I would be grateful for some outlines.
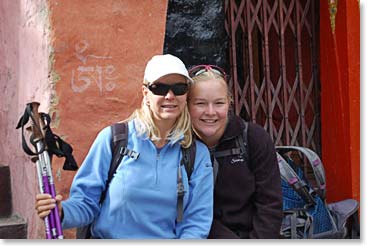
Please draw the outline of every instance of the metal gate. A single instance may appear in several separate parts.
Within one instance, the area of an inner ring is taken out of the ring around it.
[[[225,0],[225,8],[226,16],[225,27],[230,39],[230,47],[229,56],[231,63],[231,75],[230,86],[233,92],[235,113],[246,119],[261,125],[267,130],[276,145],[295,145],[309,147],[321,155],[320,122],[320,106],[319,57],[319,0]]]

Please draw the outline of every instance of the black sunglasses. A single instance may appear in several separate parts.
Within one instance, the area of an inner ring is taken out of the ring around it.
[[[189,70],[189,74],[192,78],[196,76],[198,76],[203,73],[208,71],[212,71],[212,72],[217,74],[224,78],[225,80],[227,79],[225,71],[221,68],[215,65],[197,65]]]
[[[189,87],[187,83],[185,83],[179,82],[181,83],[176,83],[171,85],[160,83],[155,83],[148,85],[146,85],[151,92],[155,95],[165,96],[170,90],[177,96],[180,96],[186,94],[188,91]]]

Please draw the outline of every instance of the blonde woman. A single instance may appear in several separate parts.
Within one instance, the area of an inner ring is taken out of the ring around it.
[[[214,217],[209,238],[244,239],[257,239],[278,238],[282,219],[282,195],[280,174],[277,162],[274,145],[269,135],[261,126],[248,122],[244,122],[240,117],[229,114],[231,98],[226,79],[226,74],[220,67],[209,65],[200,65],[190,69],[190,74],[194,82],[189,93],[189,109],[194,130],[198,138],[202,140],[208,147],[212,155],[213,164],[216,180],[214,188]]]
[[[99,133],[82,165],[75,177],[70,192],[70,198],[61,202],[61,197],[57,196],[57,201],[44,194],[37,195],[36,208],[40,217],[44,218],[57,203],[59,210],[62,215],[62,225],[64,229],[83,226],[92,223],[91,230],[92,238],[158,239],[169,238],[206,238],[209,232],[212,220],[213,188],[212,167],[208,150],[204,144],[196,141],[196,152],[194,170],[189,181],[184,167],[180,166],[182,155],[181,147],[187,148],[193,143],[191,125],[186,102],[187,94],[191,81],[184,63],[177,57],[168,54],[155,56],[147,63],[142,87],[143,99],[141,107],[134,112],[127,120],[128,124],[128,143],[127,148],[140,154],[138,159],[124,157],[109,185],[105,200],[100,207],[99,202],[101,192],[105,189],[107,176],[112,154],[110,145],[111,141],[111,132],[108,126]],[[183,221],[177,222],[177,186],[179,169],[182,174],[185,193],[183,200]]]

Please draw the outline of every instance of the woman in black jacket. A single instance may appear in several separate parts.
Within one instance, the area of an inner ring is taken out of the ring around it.
[[[190,69],[190,75],[194,81],[189,93],[188,104],[194,130],[198,138],[206,144],[211,151],[215,179],[214,204],[214,218],[210,233],[208,238],[222,238],[230,239],[251,238],[270,239],[279,238],[282,216],[282,195],[280,174],[273,142],[267,132],[259,125],[244,121],[237,116],[228,114],[231,101],[230,93],[225,78],[225,73],[221,68],[211,65],[200,65]]]

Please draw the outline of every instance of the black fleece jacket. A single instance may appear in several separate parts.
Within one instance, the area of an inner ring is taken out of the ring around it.
[[[221,157],[217,158],[219,166],[214,193],[214,218],[209,238],[252,238],[269,239],[279,238],[279,234],[282,220],[282,202],[281,179],[274,146],[273,142],[267,132],[260,126],[252,123],[248,123],[248,147],[249,163],[240,155],[236,155]],[[236,148],[236,137],[243,133],[243,125],[239,117],[233,116],[229,121],[224,134],[219,143],[212,151],[219,151]]]

